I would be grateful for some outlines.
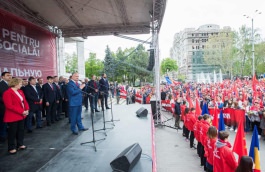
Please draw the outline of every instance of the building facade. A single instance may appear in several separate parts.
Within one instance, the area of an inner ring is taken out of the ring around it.
[[[171,49],[171,57],[176,61],[179,68],[178,74],[185,75],[186,81],[197,81],[197,75],[202,73],[210,75],[212,77],[213,71],[219,71],[220,67],[218,64],[214,65],[208,65],[204,60],[204,53],[205,45],[210,35],[218,34],[221,30],[219,25],[213,24],[208,24],[200,26],[198,29],[192,28],[187,28],[182,31],[175,34],[174,39],[173,46]],[[225,30],[230,27],[224,27]]]

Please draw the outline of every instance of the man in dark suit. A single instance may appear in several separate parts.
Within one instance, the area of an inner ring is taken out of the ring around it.
[[[47,83],[43,85],[42,90],[43,88],[43,97],[46,103],[45,102],[46,108],[46,116],[47,126],[51,126],[52,125],[50,124],[55,122],[56,108],[56,101],[58,101],[57,93],[56,88],[52,83],[53,83],[53,77],[51,76],[47,76]]]
[[[26,119],[26,127],[28,131],[28,133],[32,133],[32,118],[35,113],[36,115],[36,120],[37,124],[36,128],[42,128],[41,119],[41,109],[42,101],[43,97],[41,88],[36,86],[36,80],[35,78],[31,76],[28,80],[29,81],[29,85],[28,85],[24,88],[24,92],[25,96],[30,108],[29,113]]]
[[[54,87],[56,87],[56,93],[58,97],[58,101],[56,101],[56,116],[55,120],[58,121],[62,118],[60,117],[62,112],[62,104],[63,98],[61,86],[59,85],[59,81],[58,76],[54,76],[53,79],[54,82],[53,83]]]
[[[99,81],[99,88],[100,94],[103,93],[105,104],[106,109],[110,109],[108,106],[108,101],[109,87],[109,83],[107,79],[107,75],[105,73],[101,75],[103,76],[102,77]],[[104,105],[102,104],[101,106],[103,107]]]
[[[96,76],[94,75],[92,75],[92,77],[90,81],[88,82],[87,91],[89,95],[90,106],[91,108],[91,113],[94,113],[94,111],[96,112],[100,112],[99,111],[97,108],[97,104],[96,97],[98,93],[98,85],[96,81],[95,82]]]
[[[64,78],[64,83],[63,81],[61,86],[62,90],[63,101],[62,106],[62,110],[65,114],[65,117],[69,117],[69,124],[70,122],[70,118],[68,112],[68,97],[67,95],[66,88],[68,84],[69,80],[66,78]]]
[[[82,123],[81,119],[82,105],[82,90],[85,86],[85,84],[80,85],[78,82],[79,80],[79,75],[76,71],[75,73],[73,73],[71,78],[66,88],[66,90],[69,102],[69,111],[71,126],[71,132],[72,130],[73,134],[78,135],[78,130],[77,132],[76,125],[77,125],[79,131],[84,131],[89,129],[87,128],[85,128]]]
[[[2,76],[2,81],[0,83],[0,142],[4,142],[7,136],[7,131],[6,133],[7,127],[6,123],[3,122],[4,115],[5,111],[5,108],[4,103],[2,97],[3,99],[3,93],[9,88],[8,86],[8,82],[11,80],[12,76],[10,73],[11,72],[2,72],[1,78]]]

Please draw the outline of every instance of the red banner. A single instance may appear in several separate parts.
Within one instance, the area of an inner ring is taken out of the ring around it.
[[[38,78],[43,77],[50,75],[52,76],[57,75],[56,43],[55,37],[52,33],[37,26],[21,18],[10,13],[0,9],[0,69],[0,73],[5,71],[9,71],[13,76],[23,78],[28,78],[29,76],[33,76]]]
[[[140,94],[136,94],[135,97],[135,101],[139,103],[142,103],[142,96]]]
[[[161,106],[168,111],[174,113],[175,104],[174,103],[170,103],[170,100],[161,100]]]
[[[226,125],[230,126],[233,125],[237,125],[241,119],[242,120],[244,124],[245,122],[245,112],[244,110],[229,108],[225,108],[223,111],[224,120]],[[219,121],[217,120],[216,120],[216,116],[219,120],[220,111],[219,109],[215,110],[217,111],[217,115],[214,114],[214,110],[213,108],[209,108],[209,114],[214,117],[213,121]]]

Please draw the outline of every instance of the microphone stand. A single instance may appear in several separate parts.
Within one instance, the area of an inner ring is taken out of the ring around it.
[[[120,119],[114,120],[113,117],[113,111],[112,106],[113,108],[112,103],[112,96],[110,96],[111,104],[111,120],[110,121],[106,121],[106,123],[109,122],[111,122],[113,126],[115,126],[114,121],[120,121]],[[102,86],[103,86],[108,89],[105,85],[99,84]],[[104,92],[104,94],[105,94],[105,93]],[[101,104],[102,104],[102,103],[101,102]]]
[[[94,115],[92,112],[90,113],[91,117],[92,129],[93,137],[92,141],[84,142],[79,145],[89,144],[87,143],[93,143],[94,145],[94,149],[96,153],[97,151],[96,144],[94,144],[98,141],[104,140],[107,138],[104,138],[96,140],[95,137],[95,132],[98,130],[94,130],[94,120],[93,115]],[[84,93],[90,95],[88,96],[92,96],[95,97],[92,95],[82,91]]]
[[[103,128],[101,129],[95,130],[95,132],[98,131],[104,130],[105,136],[107,136],[106,131],[108,129],[113,129],[113,127],[109,128],[106,128],[105,123],[106,123],[105,120],[104,107],[105,106],[102,106],[103,118]],[[101,105],[104,101],[104,94],[106,94],[102,92],[99,94],[102,94],[101,103]]]

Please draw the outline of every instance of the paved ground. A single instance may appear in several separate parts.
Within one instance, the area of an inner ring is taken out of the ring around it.
[[[66,118],[57,122],[50,127],[45,127],[42,129],[35,129],[32,134],[25,133],[24,143],[28,146],[28,149],[24,151],[20,151],[15,155],[8,155],[7,150],[7,144],[0,144],[0,172],[34,172],[38,171],[43,172],[56,172],[60,171],[69,172],[75,171],[82,172],[107,172],[112,170],[109,164],[114,158],[126,148],[134,143],[139,143],[142,149],[142,154],[141,158],[134,168],[132,172],[152,172],[152,162],[150,158],[152,154],[151,143],[151,117],[140,119],[136,117],[136,111],[143,106],[149,108],[150,105],[142,105],[138,104],[126,105],[125,100],[121,100],[121,104],[117,106],[116,102],[113,102],[113,111],[114,119],[120,119],[120,121],[115,123],[115,128],[106,131],[107,136],[104,135],[104,131],[95,132],[95,139],[99,139],[106,138],[106,140],[96,142],[97,152],[94,151],[93,143],[88,144],[81,146],[80,143],[88,141],[92,141],[92,136],[90,112],[83,109],[83,125],[90,128],[90,130],[84,132],[80,132],[78,136],[72,134],[69,128],[68,119]],[[103,125],[102,112],[94,114],[95,129],[102,129]],[[111,110],[105,111],[106,120],[111,120]],[[112,123],[106,123],[107,128],[112,127]]]
[[[185,140],[182,134],[182,130],[177,131],[177,130],[167,127],[156,127],[156,131],[155,139],[156,143],[157,165],[157,172],[184,172],[188,171],[193,172],[203,172],[203,168],[200,167],[200,161],[196,153],[196,150],[189,148],[189,142],[185,142]],[[260,143],[261,171],[265,171],[265,142],[261,138]],[[246,138],[248,151],[251,143],[252,132],[251,133],[246,134]],[[229,142],[233,145],[236,132],[230,130],[230,135]],[[168,113],[162,111],[162,114],[168,118],[172,116]],[[173,126],[173,122],[172,120],[166,123],[168,125]]]

